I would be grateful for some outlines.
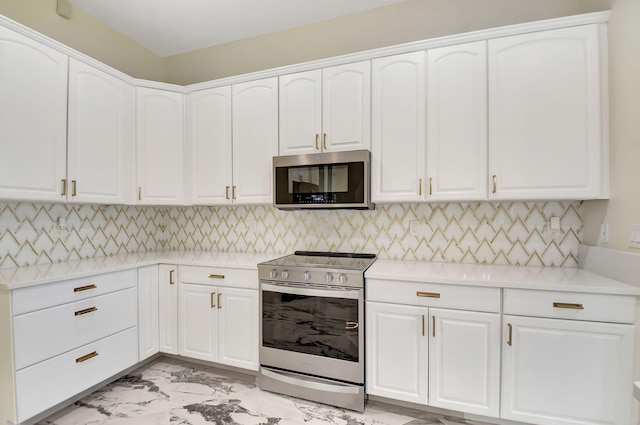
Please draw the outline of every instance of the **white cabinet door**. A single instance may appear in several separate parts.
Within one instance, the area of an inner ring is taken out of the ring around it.
[[[429,344],[429,405],[441,408],[493,417],[499,416],[501,328],[500,314],[438,309],[430,309],[429,333],[431,337]]]
[[[173,265],[161,264],[159,267],[159,342],[161,352],[171,354],[178,354],[178,296],[177,273],[177,266]]]
[[[138,269],[138,310],[139,362],[159,352],[159,270],[157,265],[142,267]]]
[[[367,393],[374,395],[415,403],[426,404],[428,396],[428,346],[427,325],[428,308],[372,302],[366,302],[366,326],[367,348],[366,379]]]
[[[427,50],[427,135],[426,154],[428,183],[427,200],[478,200],[487,199],[487,84],[486,41],[475,42]]]
[[[278,77],[265,79],[232,85],[233,133],[233,178],[232,197],[237,204],[269,204],[273,203],[272,192],[272,184],[273,176],[272,157],[278,155]]]
[[[67,174],[70,187],[68,192],[67,199],[75,202],[121,204],[125,203],[125,192],[132,193],[133,184],[133,136],[132,132],[133,112],[132,88],[125,82],[72,58],[70,59],[69,78],[68,167]]]
[[[184,94],[164,90],[141,87],[136,87],[136,135],[137,159],[138,203],[142,204],[165,205],[183,204],[185,188],[184,163]]]
[[[214,362],[218,362],[218,321],[219,295],[216,286],[190,284],[181,282],[179,286],[179,321],[178,325],[179,341],[179,354],[187,357]]]
[[[286,155],[321,152],[322,148],[321,144],[322,122],[322,70],[313,70],[299,73],[286,75],[279,77],[279,121],[280,125],[279,148],[279,155]]]
[[[504,315],[503,336],[502,418],[544,425],[575,424],[630,424],[632,376],[632,362],[634,326],[627,325],[525,317]]]
[[[283,155],[364,149],[370,149],[371,97],[371,67],[369,61],[359,62],[282,76],[279,79],[280,104],[279,108],[280,134],[279,154]]]
[[[191,93],[188,98],[189,134],[189,160],[190,198],[192,204],[222,205],[231,203],[230,189],[232,185],[232,133],[231,86],[225,86]]]
[[[416,52],[376,59],[372,60],[372,147],[371,151],[372,173],[372,201],[379,202],[423,201],[425,197],[422,185],[425,171],[426,71],[425,70],[425,52]]]
[[[322,138],[322,147],[324,151],[336,151],[365,149],[370,150],[371,146],[371,65],[370,61],[363,61],[354,63],[325,68],[322,72],[323,81],[322,86],[323,95],[322,112],[323,129]]]
[[[608,168],[608,129],[604,127],[603,116],[606,112],[606,82],[603,78],[601,56],[603,31],[597,24],[537,32],[493,39],[488,41],[489,85],[489,173],[493,199],[588,199],[608,196],[607,182]]]
[[[66,160],[67,96],[68,57],[6,28],[0,28],[0,116],[0,198],[7,199],[49,201],[65,200]]]
[[[217,288],[221,295],[218,313],[219,363],[251,370],[258,370],[259,362],[258,358],[259,336],[259,316],[258,291],[254,290],[223,287]]]

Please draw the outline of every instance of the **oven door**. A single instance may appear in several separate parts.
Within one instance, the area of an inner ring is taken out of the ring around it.
[[[291,286],[261,282],[261,331],[260,362],[262,366],[276,368],[358,384],[364,384],[364,329],[363,325],[364,301],[363,289],[320,289],[299,285]]]

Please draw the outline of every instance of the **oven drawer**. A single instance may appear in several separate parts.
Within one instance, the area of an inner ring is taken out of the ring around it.
[[[423,283],[404,281],[395,281],[375,279],[366,279],[366,301],[373,301],[431,307],[456,309],[499,313],[501,308],[501,289],[461,285],[454,285]]]
[[[623,323],[633,323],[635,311],[635,297],[631,296],[581,293],[569,292],[514,289],[504,289],[504,314],[578,320]]]
[[[135,287],[137,282],[136,269],[102,274],[93,276],[28,287],[12,291],[13,314],[17,315],[59,305],[129,288]]]
[[[16,369],[19,370],[23,368],[131,327],[135,326],[137,322],[137,301],[136,292],[134,288],[124,290],[17,316],[14,319],[14,338]]]
[[[199,284],[215,286],[227,286],[241,288],[254,289],[258,289],[258,273],[257,269],[242,269],[218,267],[181,266],[178,273],[179,281],[185,283]]]

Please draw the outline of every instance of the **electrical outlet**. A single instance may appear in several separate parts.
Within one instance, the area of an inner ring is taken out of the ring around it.
[[[560,219],[557,217],[551,217],[547,225],[547,238],[554,240],[557,240],[561,238],[562,234],[560,223]]]
[[[601,243],[609,243],[609,226],[607,222],[601,224],[600,231],[600,235],[599,239]]]

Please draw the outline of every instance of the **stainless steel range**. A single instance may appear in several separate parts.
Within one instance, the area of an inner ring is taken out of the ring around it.
[[[364,272],[375,260],[375,254],[336,253],[297,251],[294,254],[258,264],[260,284],[261,327],[260,332],[260,369],[256,384],[262,389],[360,411],[364,410],[365,401],[364,334]]]

